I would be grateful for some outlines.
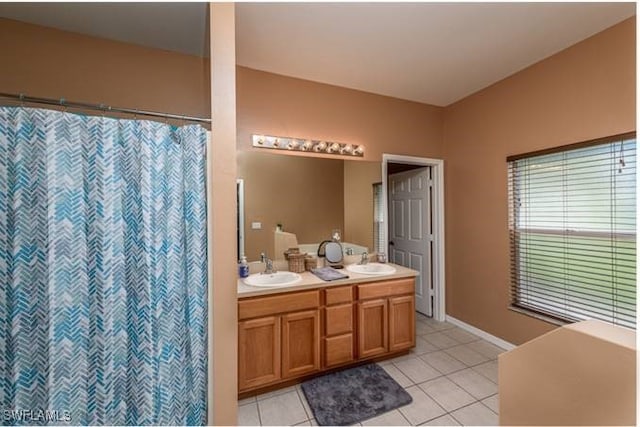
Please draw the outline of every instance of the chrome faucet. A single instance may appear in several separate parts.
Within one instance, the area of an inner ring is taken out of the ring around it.
[[[357,264],[364,265],[368,264],[369,260],[369,258],[368,251],[367,253],[366,251],[362,253],[361,261]]]
[[[261,262],[265,263],[265,270],[260,274],[273,274],[277,272],[274,268],[273,265],[273,261],[267,257],[264,253],[261,253]]]

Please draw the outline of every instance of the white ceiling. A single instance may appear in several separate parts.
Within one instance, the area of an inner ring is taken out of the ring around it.
[[[19,3],[5,3],[0,0],[0,17],[12,19],[73,32],[155,48],[208,57],[208,24],[207,3],[195,2],[172,3],[168,2],[138,3]]]
[[[454,102],[635,14],[635,3],[256,3],[237,4],[237,64],[256,69],[441,106]],[[0,16],[71,31],[158,48],[202,56],[208,53],[207,3],[0,3]]]
[[[237,9],[237,63],[248,67],[285,75],[441,106],[445,106],[469,95],[624,19],[635,14],[635,3],[465,3],[345,4],[282,4],[238,4]]]

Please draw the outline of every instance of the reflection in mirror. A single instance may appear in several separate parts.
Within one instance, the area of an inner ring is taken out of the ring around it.
[[[299,247],[301,251],[315,255],[321,242],[331,238],[338,229],[344,251],[349,254],[359,255],[363,252],[374,252],[374,233],[379,226],[374,227],[374,185],[381,182],[381,162],[298,156],[247,151],[242,151],[237,154],[238,166],[238,177],[243,183],[243,212],[239,212],[239,218],[243,218],[243,236],[239,236],[239,242],[243,242],[244,252],[250,262],[259,260],[261,252],[274,259],[284,259],[283,253],[290,247]]]

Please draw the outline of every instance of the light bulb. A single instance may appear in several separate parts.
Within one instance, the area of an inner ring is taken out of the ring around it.
[[[338,143],[333,143],[326,149],[327,153],[333,153],[337,151],[340,147]]]
[[[341,150],[341,154],[351,154],[353,148],[350,144],[346,144]]]
[[[298,148],[299,144],[297,141],[292,139],[287,146],[287,147],[289,150],[293,150],[297,148]]]
[[[312,144],[311,140],[306,140],[302,146],[301,149],[304,151],[306,151],[310,150],[313,144]]]
[[[364,152],[364,147],[361,145],[360,145],[354,150],[353,151],[353,155],[362,155]]]
[[[314,151],[319,152],[323,151],[326,149],[327,145],[324,141],[322,141],[315,145],[314,150]]]

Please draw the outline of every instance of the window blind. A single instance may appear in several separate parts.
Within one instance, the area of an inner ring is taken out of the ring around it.
[[[379,253],[386,253],[386,251],[383,247],[384,236],[383,209],[383,198],[382,183],[373,183],[374,219],[374,228],[373,232],[374,252]]]
[[[636,143],[634,133],[559,149],[508,158],[509,216],[511,255],[511,302],[514,307],[562,320],[574,321],[594,318],[635,329],[636,307]]]

